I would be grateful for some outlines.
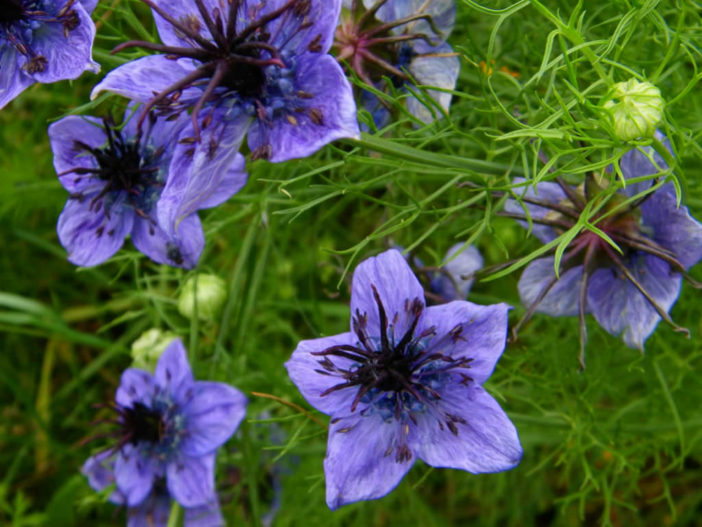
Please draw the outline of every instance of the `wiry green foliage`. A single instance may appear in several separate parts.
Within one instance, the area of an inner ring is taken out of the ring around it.
[[[521,465],[511,472],[480,476],[417,465],[393,493],[379,501],[350,505],[332,513],[325,507],[322,462],[326,446],[326,418],[310,409],[288,379],[283,365],[298,341],[347,330],[350,273],[360,260],[395,243],[418,255],[429,266],[439,265],[448,246],[465,239],[478,245],[490,266],[513,260],[513,264],[478,281],[469,298],[476,303],[509,302],[514,323],[524,312],[516,291],[518,270],[547,250],[512,220],[495,216],[507,196],[520,196],[511,179],[518,174],[536,183],[561,175],[576,184],[589,172],[602,173],[634,145],[618,142],[602,109],[613,84],[633,77],[655,83],[667,101],[662,129],[672,143],[675,159],[659,144],[652,145],[666,160],[682,201],[698,219],[702,217],[702,48],[702,8],[693,0],[536,0],[479,2],[458,0],[458,21],[451,41],[463,64],[450,113],[437,123],[422,127],[403,111],[388,129],[327,147],[312,158],[275,165],[260,161],[249,164],[249,184],[227,204],[202,215],[208,242],[198,269],[226,279],[229,297],[218,320],[188,322],[176,310],[179,287],[190,273],[154,264],[128,246],[107,264],[93,269],[76,269],[68,263],[55,235],[55,222],[66,197],[53,172],[45,126],[68,112],[120,114],[125,101],[107,94],[89,103],[89,89],[100,77],[89,74],[72,83],[33,86],[0,113],[2,253],[0,257],[0,329],[3,333],[0,365],[0,525],[123,525],[104,495],[96,495],[77,473],[83,460],[102,443],[79,444],[93,433],[94,404],[111,400],[122,370],[130,364],[129,346],[145,330],[155,326],[183,336],[197,377],[229,382],[250,395],[248,421],[219,454],[217,474],[221,501],[230,525],[261,525],[275,502],[281,500],[274,525],[298,525],[695,525],[702,513],[702,380],[702,325],[699,292],[686,285],[671,315],[693,333],[689,341],[661,324],[640,355],[588,319],[588,368],[578,372],[578,319],[535,316],[508,347],[487,387],[517,425],[526,452]],[[139,1],[103,0],[93,15],[99,26],[95,55],[105,72],[142,52],[108,53],[111,48],[129,38],[157,39],[149,13]],[[552,244],[561,256],[572,233],[566,232]],[[597,229],[588,209],[576,227]],[[618,186],[622,176],[615,171],[606,175]],[[702,279],[700,265],[691,274]]]

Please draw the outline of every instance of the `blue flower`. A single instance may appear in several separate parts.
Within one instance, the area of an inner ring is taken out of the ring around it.
[[[336,35],[334,44],[338,51],[338,60],[345,60],[357,76],[367,84],[382,89],[382,77],[389,77],[395,87],[411,93],[406,102],[409,112],[427,124],[437,118],[437,109],[417,98],[413,83],[450,90],[454,89],[458,75],[460,64],[458,58],[446,40],[453,28],[455,21],[455,4],[453,0],[344,0],[344,9]],[[389,123],[390,113],[386,104],[374,94],[364,92],[361,97],[365,107],[372,115],[377,126],[382,127]],[[448,111],[452,94],[442,91],[428,89],[427,93],[443,111]]]
[[[69,260],[77,265],[92,266],[108,260],[122,245],[126,235],[130,234],[135,247],[157,262],[189,268],[195,266],[204,246],[204,235],[196,210],[215,206],[228,199],[245,184],[244,159],[238,153],[234,163],[230,162],[230,153],[222,151],[212,156],[194,150],[190,144],[179,139],[189,122],[184,115],[174,120],[155,117],[153,113],[143,134],[137,130],[136,119],[128,119],[133,112],[127,110],[125,125],[120,129],[108,120],[86,117],[70,116],[50,125],[49,134],[54,155],[54,165],[61,183],[70,193],[68,201],[59,219],[57,228],[60,241],[69,253]]]
[[[528,188],[520,198],[523,205],[509,199],[505,205],[506,215],[523,219],[526,207],[534,226],[532,233],[545,244],[575,225],[586,206],[602,205],[589,221],[621,248],[621,253],[593,231],[583,229],[570,242],[562,258],[560,273],[556,278],[553,255],[533,260],[525,269],[519,281],[519,290],[522,301],[528,308],[526,319],[535,311],[555,316],[579,315],[581,332],[581,362],[584,367],[585,313],[592,313],[600,325],[612,335],[621,336],[628,346],[643,349],[644,342],[662,318],[676,330],[688,333],[685,329],[674,324],[668,313],[679,295],[682,281],[688,269],[702,258],[702,225],[690,216],[687,207],[678,207],[672,182],[654,188],[660,177],[652,177],[647,181],[631,183],[619,191],[614,191],[596,180],[595,175],[589,174],[583,187],[573,188],[558,178],[557,182],[544,182]],[[659,174],[667,166],[662,158],[650,149],[629,151],[621,158],[619,166],[624,177],[630,179]]]
[[[35,82],[50,83],[66,79],[75,79],[87,70],[97,73],[100,68],[92,59],[92,47],[95,34],[95,27],[90,16],[98,0],[5,0],[0,9],[0,109]]]
[[[93,97],[105,89],[147,104],[141,114],[156,106],[159,112],[176,113],[191,109],[192,135],[197,147],[209,150],[220,148],[236,152],[246,132],[253,159],[266,159],[276,162],[309,155],[335,139],[358,137],[359,131],[351,88],[340,67],[328,53],[342,0],[191,0],[142,0],[152,8],[163,45],[146,42],[128,42],[118,48],[137,46],[162,52],[126,64],[109,73],[93,90]]]
[[[115,488],[110,497],[111,501],[130,508],[130,525],[149,525],[146,520],[151,518],[155,525],[165,525],[171,497],[186,509],[186,518],[193,518],[191,525],[222,525],[214,484],[214,468],[217,449],[231,437],[245,415],[246,400],[242,393],[225,383],[194,381],[181,340],[174,340],[160,357],[154,375],[131,367],[124,372],[116,396],[117,429],[113,435],[118,441],[112,448],[94,455],[85,462],[82,471],[94,489],[101,490],[114,483]]]
[[[504,471],[517,465],[523,453],[516,430],[499,405],[481,386],[491,374],[505,346],[508,305],[481,306],[465,301],[456,301],[426,308],[422,287],[399,251],[390,250],[360,264],[354,272],[351,299],[351,331],[334,336],[301,341],[286,365],[289,375],[308,402],[318,410],[331,416],[327,455],[324,463],[327,505],[333,509],[351,502],[382,497],[394,488],[418,458],[432,466],[463,469],[473,473]]]

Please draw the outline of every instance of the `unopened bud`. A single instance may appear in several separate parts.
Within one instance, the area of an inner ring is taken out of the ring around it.
[[[640,82],[635,79],[631,79],[626,82],[621,82],[614,85],[612,99],[604,103],[604,108],[609,111],[612,118],[615,134],[623,141],[629,141],[634,139],[652,137],[662,117],[664,102],[659,89],[649,82]]]
[[[175,333],[154,328],[148,330],[132,343],[131,352],[134,367],[152,372],[154,371],[158,360],[165,349],[177,336]]]
[[[185,283],[182,288],[178,302],[178,311],[185,317],[191,320],[195,312],[195,304],[197,304],[197,315],[200,320],[214,320],[219,314],[227,295],[226,284],[222,279],[214,275],[206,274],[200,274],[195,276],[191,276]]]

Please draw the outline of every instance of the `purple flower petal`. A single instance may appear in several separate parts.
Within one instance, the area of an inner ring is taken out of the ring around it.
[[[442,392],[442,396],[439,406],[444,413],[461,418],[453,423],[457,434],[452,433],[447,426],[442,429],[437,425],[436,418],[428,413],[418,415],[418,424],[411,435],[410,444],[417,456],[431,466],[438,467],[463,469],[473,473],[488,473],[511,469],[519,463],[523,453],[515,427],[496,401],[480,386],[466,386],[454,384]]]
[[[68,252],[68,258],[73,264],[84,266],[93,266],[104,262],[116,253],[123,244],[125,236],[131,232],[135,213],[130,209],[124,208],[119,204],[112,204],[109,217],[101,210],[96,207],[90,208],[89,204],[93,196],[86,196],[82,198],[70,198],[58,220],[57,229],[60,242]]]
[[[158,474],[158,466],[154,459],[143,457],[140,451],[131,444],[125,444],[117,455],[114,468],[115,480],[119,491],[125,496],[126,504],[130,507],[138,505],[147,497],[151,490],[155,479]]]
[[[428,307],[424,321],[424,327],[434,327],[436,335],[427,345],[427,353],[440,353],[455,359],[461,357],[472,358],[467,373],[477,384],[482,384],[492,373],[496,364],[504,350],[507,332],[509,307],[506,303],[483,306],[464,301],[454,301],[450,303]]]
[[[123,407],[129,408],[138,403],[148,406],[153,398],[156,389],[156,385],[152,376],[149,372],[134,368],[128,368],[122,374],[120,384],[117,390],[115,399],[117,404]]]
[[[185,509],[184,527],[225,527],[225,522],[221,513],[219,504],[216,500],[203,506],[190,508]]]
[[[30,75],[36,80],[43,83],[50,83],[60,80],[77,78],[86,70],[98,73],[101,67],[92,60],[92,46],[95,35],[95,27],[88,13],[80,3],[74,3],[71,8],[77,16],[78,25],[68,32],[62,23],[47,23],[43,25],[40,39],[36,37],[32,45],[35,53],[45,57],[47,61],[44,70]]]
[[[197,214],[191,214],[183,219],[177,226],[173,235],[169,235],[158,223],[154,218],[136,218],[132,232],[132,241],[138,250],[156,262],[173,266],[191,269],[195,266],[204,248],[205,243],[204,234],[200,220]]]
[[[435,35],[439,39],[434,45],[442,43],[452,31],[455,23],[456,9],[454,0],[433,0],[429,1],[423,0],[389,0],[376,12],[376,18],[384,22],[390,22],[417,14],[426,14],[430,15],[434,24],[442,35]],[[426,20],[419,20],[413,24],[408,32],[424,34],[434,37],[435,33]],[[363,0],[364,5],[368,10],[376,4],[376,0]],[[395,32],[405,32],[407,25],[402,25]]]
[[[305,25],[304,29],[300,29],[302,18],[298,16],[286,16],[278,18],[267,26],[267,30],[271,35],[270,42],[286,49],[293,50],[298,54],[313,51],[317,53],[327,53],[331,47],[341,8],[341,0],[310,0],[309,5],[309,11],[304,14],[304,21],[310,25]],[[284,6],[289,0],[244,0],[243,11],[250,12],[257,11],[259,19],[269,13]]]
[[[675,194],[658,191],[641,205],[642,215],[645,222],[653,231],[652,238],[663,247],[673,252],[676,256],[678,261],[687,269],[702,259],[702,224],[690,216],[688,208],[684,206],[678,207]]]
[[[89,485],[96,491],[101,491],[111,485],[115,484],[114,468],[115,454],[110,450],[106,450],[88,458],[81,468],[81,473],[87,477]],[[125,497],[116,489],[109,497],[110,502],[120,505],[125,504]]]
[[[300,391],[305,399],[316,409],[326,414],[345,415],[349,413],[355,391],[343,390],[333,391],[322,397],[323,392],[344,381],[337,376],[328,375],[320,363],[325,357],[312,355],[313,352],[321,352],[333,346],[344,345],[355,345],[357,339],[351,332],[338,335],[309,340],[300,341],[292,356],[285,364],[290,378]],[[353,362],[348,359],[335,357],[335,363],[342,368],[349,368]]]
[[[413,464],[414,458],[397,461],[395,450],[402,431],[400,425],[394,422],[387,423],[377,416],[360,417],[355,416],[341,419],[330,425],[327,453],[324,463],[327,505],[333,509],[355,501],[381,498],[395,488]]]
[[[167,482],[168,489],[172,497],[181,505],[186,508],[206,505],[216,499],[214,488],[214,468],[215,458],[214,454],[197,457],[183,456],[179,459],[169,463],[166,468]]]
[[[351,87],[337,62],[329,55],[320,55],[308,53],[298,56],[295,80],[295,89],[311,94],[310,98],[300,102],[298,106],[302,111],[290,111],[277,117],[272,125],[258,119],[253,122],[249,131],[248,142],[250,148],[253,152],[260,148],[270,146],[271,150],[270,161],[279,162],[295,158],[309,156],[323,146],[339,138],[358,138],[360,134],[356,117],[356,109]]]
[[[85,149],[75,143],[78,137],[82,143],[92,148],[98,148],[107,142],[107,137],[102,126],[101,120],[91,117],[69,116],[51,124],[48,129],[51,146],[54,156],[53,160],[55,169],[58,174],[66,174],[59,177],[61,184],[71,193],[98,191],[105,185],[98,178],[68,172],[76,168],[97,168],[94,157],[86,154]]]
[[[224,383],[197,381],[186,395],[187,399],[181,402],[182,413],[187,416],[187,434],[184,439],[181,448],[183,453],[187,456],[197,457],[213,453],[216,449],[229,439],[238,427],[246,412],[246,398],[241,392]]]
[[[454,90],[460,67],[460,62],[457,56],[452,55],[453,51],[450,45],[444,43],[437,47],[419,51],[409,64],[409,71],[419,85],[436,87],[448,90]],[[416,97],[412,96],[407,99],[407,107],[411,114],[417,117],[427,124],[442,116],[436,108],[429,108]],[[428,89],[427,93],[433,98],[444,111],[448,112],[453,94],[447,92]],[[418,41],[414,47],[420,47],[423,41]]]
[[[162,192],[158,206],[158,216],[160,224],[172,234],[182,220],[199,209],[215,206],[227,200],[245,185],[247,177],[244,158],[238,151],[249,123],[250,118],[242,118],[226,126],[212,127],[202,135],[202,141],[195,146],[182,143],[177,145],[169,170],[170,176]]]
[[[129,62],[109,72],[102,81],[95,86],[91,93],[91,99],[95,99],[102,91],[110,91],[142,103],[149,101],[154,95],[191,73],[196,67],[191,59],[171,60],[162,55],[152,55]],[[183,91],[180,101],[197,100],[201,92],[196,88],[188,88]]]
[[[128,509],[127,518],[127,527],[167,527],[170,515],[171,505],[171,501],[167,492],[159,492],[154,490],[147,498],[138,505]]]
[[[378,337],[382,333],[380,324],[378,307],[373,295],[373,286],[377,290],[390,325],[390,332],[398,342],[410,328],[414,318],[411,307],[416,298],[424,306],[424,290],[402,255],[396,250],[389,250],[375,257],[370,258],[360,263],[354,273],[352,282],[351,313],[354,318],[357,312],[367,316],[369,337]],[[418,329],[426,326],[422,321],[423,312],[417,324]]]
[[[579,302],[580,286],[582,278],[583,265],[577,265],[565,271],[561,270],[559,279],[537,306],[536,311],[554,316],[573,316],[579,314]],[[527,265],[520,278],[518,286],[522,303],[528,308],[534,303],[542,292],[555,278],[554,257],[547,257],[534,260]]]
[[[469,292],[474,280],[473,278],[464,279],[463,277],[474,273],[483,267],[483,258],[479,250],[474,245],[469,245],[457,255],[455,254],[464,247],[464,243],[457,243],[448,250],[444,259],[449,261],[442,266],[443,273],[438,273],[431,282],[431,290],[446,300],[465,300]]]
[[[603,268],[594,272],[590,280],[588,290],[588,303],[592,312],[599,324],[611,334],[617,336],[621,334],[626,344],[631,347],[642,349],[645,340],[652,332],[661,319],[655,309],[629,280],[619,274],[616,268]],[[668,312],[679,295],[682,281],[680,274],[671,272],[668,264],[653,255],[635,256],[636,260],[628,263],[627,267],[648,293],[664,311]]]
[[[561,188],[557,183],[549,182],[541,182],[536,185],[536,191],[532,185],[529,185],[524,188],[515,188],[514,191],[516,195],[539,200],[548,203],[559,204],[567,197]],[[524,202],[520,203],[513,199],[507,199],[504,207],[506,212],[510,213],[523,215],[525,207],[532,219],[542,219],[553,216],[554,212],[548,208]],[[532,232],[538,239],[544,243],[548,243],[557,237],[555,230],[549,226],[537,224],[533,223]],[[515,185],[528,181],[518,177],[512,180]],[[524,228],[528,228],[528,222],[524,221],[518,221]]]
[[[180,339],[174,339],[164,351],[158,361],[156,367],[154,376],[155,382],[159,387],[166,389],[178,399],[180,399],[185,391],[191,388],[194,382],[192,372],[187,359],[187,353]]]
[[[1,109],[29,86],[35,82],[32,78],[25,74],[18,63],[20,59],[16,50],[10,46],[3,46],[0,53],[0,72],[3,72],[0,76],[0,109]]]
[[[154,0],[154,4],[160,7],[173,18],[186,25],[191,29],[197,29],[199,34],[208,40],[212,40],[212,37],[193,0]],[[191,46],[191,43],[177,30],[168,22],[160,16],[157,12],[152,10],[158,33],[164,44],[178,47]],[[212,13],[213,7],[218,7],[226,20],[227,6],[227,1],[219,2],[216,0],[203,0],[203,3],[209,13]]]

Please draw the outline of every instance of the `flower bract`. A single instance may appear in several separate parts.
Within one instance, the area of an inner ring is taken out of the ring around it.
[[[95,27],[90,16],[98,0],[3,0],[0,4],[0,109],[35,82],[50,83],[67,79],[75,79],[87,70],[97,73],[100,69],[98,64],[92,60],[92,47],[95,34]]]
[[[229,162],[230,154],[225,152],[212,156],[194,150],[191,145],[179,139],[189,122],[185,116],[174,119],[158,118],[152,113],[140,132],[129,108],[121,129],[106,119],[72,116],[59,120],[48,128],[54,156],[54,165],[61,183],[70,193],[68,201],[59,219],[57,228],[60,241],[69,253],[69,260],[77,265],[92,266],[108,260],[122,246],[125,236],[129,235],[137,248],[156,262],[189,268],[195,265],[204,247],[204,235],[196,210],[215,206],[227,200],[245,184],[244,158],[238,153],[234,163]]]
[[[192,521],[191,525],[221,525],[215,521],[219,515],[214,483],[215,451],[234,434],[245,413],[246,400],[242,393],[227,384],[194,380],[182,342],[176,338],[161,355],[154,374],[132,368],[125,370],[115,397],[116,429],[112,435],[117,443],[88,459],[82,469],[92,487],[99,491],[112,484],[116,486],[109,499],[130,509],[130,518],[151,518],[155,525],[165,525],[171,497],[195,517],[204,515],[214,520],[211,524]],[[150,525],[136,522],[132,525]]]
[[[170,114],[191,111],[193,141],[202,149],[237,151],[245,134],[254,159],[266,159],[276,162],[309,155],[335,139],[357,137],[359,133],[351,87],[339,66],[328,53],[342,0],[177,0],[142,0],[152,8],[163,44],[135,41],[125,43],[117,49],[135,46],[162,52],[126,64],[109,73],[93,90],[93,96],[106,89],[146,104],[143,113],[152,108]]]
[[[286,365],[291,378],[311,406],[331,416],[325,470],[327,503],[332,509],[351,502],[382,497],[395,487],[418,458],[432,466],[463,469],[473,473],[494,472],[510,469],[520,461],[522,451],[515,428],[499,405],[481,386],[491,374],[505,346],[508,305],[481,306],[465,301],[456,301],[426,308],[423,289],[402,255],[394,249],[360,263],[354,274],[351,298],[351,331],[333,336],[301,341]]]

